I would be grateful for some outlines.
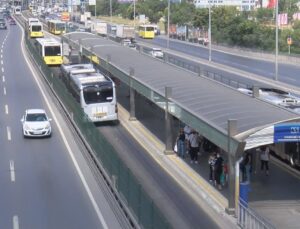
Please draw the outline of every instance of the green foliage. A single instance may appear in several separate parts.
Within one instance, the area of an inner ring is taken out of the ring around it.
[[[191,24],[192,20],[190,19],[192,19],[191,15],[194,15],[195,10],[195,6],[192,4],[185,2],[187,1],[183,1],[179,4],[172,4],[170,8],[171,8],[170,11],[171,12],[170,16],[170,20],[171,24],[176,24],[180,25]],[[166,17],[167,19],[167,15],[165,15]],[[168,12],[166,11],[165,11],[166,13]]]

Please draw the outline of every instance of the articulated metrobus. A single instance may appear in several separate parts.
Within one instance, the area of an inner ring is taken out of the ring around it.
[[[66,33],[66,23],[62,21],[58,20],[49,20],[47,26],[48,24],[48,29],[50,33],[57,35],[60,35]]]
[[[42,23],[38,22],[34,22],[36,23],[30,23],[28,30],[29,30],[29,34],[30,38],[39,38],[44,37],[43,27]]]
[[[36,41],[36,46],[39,54],[43,59],[46,64],[51,66],[57,66],[62,64],[63,63],[62,48],[62,44],[54,39],[48,38],[37,38]]]
[[[151,25],[140,25],[139,28],[139,37],[146,39],[153,39],[155,36],[155,31],[154,33],[155,26]]]
[[[118,120],[116,95],[116,91],[114,82],[108,77],[96,72],[92,73],[70,74],[68,81],[63,81],[67,84],[67,87],[80,105],[90,121],[95,122],[114,121]]]

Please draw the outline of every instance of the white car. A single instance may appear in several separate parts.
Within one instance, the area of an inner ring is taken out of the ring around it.
[[[22,124],[22,128],[24,137],[50,137],[52,132],[51,130],[51,126],[50,121],[52,120],[48,118],[45,111],[42,109],[27,109],[24,116],[23,116],[21,120]]]
[[[152,48],[150,52],[151,56],[155,58],[158,58],[163,59],[164,55],[164,54],[160,48]]]

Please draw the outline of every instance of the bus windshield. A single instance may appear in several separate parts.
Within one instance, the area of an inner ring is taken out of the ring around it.
[[[56,30],[63,31],[65,30],[65,24],[63,23],[57,23],[56,26]]]
[[[146,31],[154,31],[154,27],[146,27]]]
[[[60,46],[46,46],[45,49],[45,56],[60,56],[61,54],[61,50]]]
[[[34,32],[38,32],[42,30],[42,29],[40,25],[36,25],[32,26],[32,31]]]
[[[98,87],[94,86],[89,86],[84,88],[83,91],[84,99],[86,104],[101,103],[107,102],[111,102],[113,99],[113,90],[112,85],[106,85]]]

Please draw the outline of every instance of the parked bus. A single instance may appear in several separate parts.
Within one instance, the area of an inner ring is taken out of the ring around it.
[[[49,32],[56,35],[60,35],[66,33],[66,23],[62,21],[58,20],[49,20],[48,23],[48,28]]]
[[[62,48],[62,44],[54,39],[50,38],[37,38],[36,41],[36,46],[39,54],[43,59],[46,64],[50,66],[57,66],[62,64],[63,63]]]
[[[44,37],[43,27],[42,23],[38,22],[34,22],[36,23],[30,23],[29,27],[28,29],[30,38],[39,38]]]
[[[146,39],[153,39],[155,36],[155,31],[154,33],[155,27],[156,26],[150,25],[142,25],[140,26],[139,27],[139,37]]]
[[[15,6],[14,10],[14,14],[17,15],[21,15],[21,7],[19,6]]]
[[[95,122],[114,121],[118,120],[116,95],[116,91],[114,82],[108,77],[96,72],[84,73],[80,73],[74,74],[78,71],[83,71],[82,70],[74,70],[70,72],[68,79],[64,81],[67,87],[76,100],[78,102],[90,121]]]

